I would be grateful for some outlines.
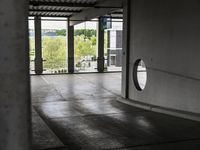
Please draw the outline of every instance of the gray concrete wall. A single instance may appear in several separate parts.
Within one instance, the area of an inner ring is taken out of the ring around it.
[[[144,103],[187,112],[200,113],[200,2],[197,0],[169,0],[165,1],[157,0],[131,0],[130,43],[130,58],[129,63],[130,67],[129,80],[129,98]],[[132,72],[134,62],[138,59],[142,59],[145,63],[147,67],[147,84],[144,91],[137,91],[133,83]]]
[[[0,61],[0,150],[29,150],[31,145],[30,142],[31,132],[30,123],[31,125],[30,112],[30,97],[29,74],[29,64],[28,31],[28,0],[1,0],[0,3]]]

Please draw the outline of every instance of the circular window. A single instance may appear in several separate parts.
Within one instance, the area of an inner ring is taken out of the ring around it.
[[[145,86],[146,86],[147,78],[147,73],[146,66],[143,60],[139,59],[135,62],[133,70],[133,79],[135,86],[137,89],[137,90],[141,91],[144,90]]]

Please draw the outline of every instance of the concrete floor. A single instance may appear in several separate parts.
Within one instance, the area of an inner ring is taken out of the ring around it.
[[[120,90],[121,80],[120,73],[109,73],[105,74],[86,74],[64,75],[56,75],[34,76],[31,77],[32,91],[32,98],[33,110],[32,114],[33,126],[33,142],[35,149],[68,150],[74,150],[83,149],[87,150],[104,149],[131,150],[199,150],[200,146],[200,123],[198,122],[187,120],[148,111],[130,106],[116,101],[116,98],[120,98]]]

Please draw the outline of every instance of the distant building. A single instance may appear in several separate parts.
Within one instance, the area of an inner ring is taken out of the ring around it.
[[[122,65],[122,30],[108,30],[107,35],[108,33],[108,48],[107,65],[110,66],[114,66],[121,67]]]
[[[47,36],[52,37],[57,36],[56,31],[56,29],[42,29],[42,36]],[[35,32],[34,29],[29,29],[29,36],[32,37],[33,37],[35,33],[33,32]]]
[[[57,36],[56,31],[56,29],[42,29],[42,36],[48,36],[52,37]]]

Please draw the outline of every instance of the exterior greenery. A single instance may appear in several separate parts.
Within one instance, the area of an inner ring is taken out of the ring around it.
[[[84,35],[88,38],[90,39],[91,37],[96,36],[96,30],[92,29],[78,29],[74,31],[74,36],[79,36]],[[62,30],[56,30],[56,35],[59,36],[66,36],[66,30],[64,29],[60,29]]]
[[[42,56],[44,61],[43,65],[44,69],[51,69],[51,70],[55,68],[61,69],[65,69],[66,67],[67,62],[66,59],[66,38],[61,36],[59,37],[52,38],[50,37],[43,37],[42,40],[43,40],[42,45]]]
[[[47,36],[43,36],[42,39],[42,56],[44,61],[43,66],[45,70],[53,70],[56,72],[61,70],[62,72],[66,72],[67,66],[67,55],[66,30],[62,29],[64,30],[56,30],[56,36],[51,36],[53,37]],[[92,60],[96,60],[96,30],[88,29],[79,29],[74,31],[74,42],[75,56],[76,67],[80,66],[85,56],[92,58]],[[34,38],[30,36],[30,60],[34,60],[35,54],[34,42]],[[105,40],[105,46],[107,46],[107,40]]]

